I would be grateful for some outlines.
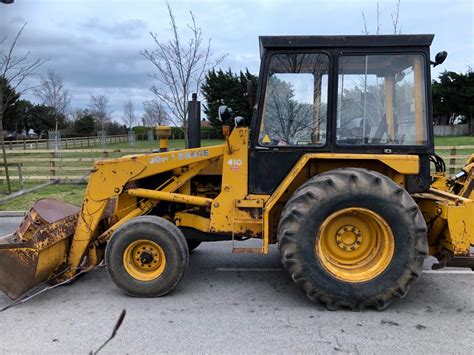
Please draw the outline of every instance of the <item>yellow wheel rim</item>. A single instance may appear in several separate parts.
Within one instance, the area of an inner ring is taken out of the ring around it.
[[[320,227],[316,237],[315,249],[317,257],[326,271],[336,278],[348,282],[363,282],[374,279],[386,269],[392,259],[394,252],[394,238],[391,228],[381,216],[374,212],[364,208],[353,207],[340,210],[330,215]]]
[[[141,239],[135,241],[128,245],[123,254],[123,263],[126,270],[130,276],[140,281],[150,281],[159,277],[164,271],[166,264],[166,258],[163,249],[156,243],[150,240]]]

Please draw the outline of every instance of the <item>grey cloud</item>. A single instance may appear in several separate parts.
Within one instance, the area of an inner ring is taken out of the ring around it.
[[[144,21],[137,19],[131,19],[123,21],[116,21],[112,23],[106,23],[103,19],[95,18],[91,18],[78,27],[83,31],[95,31],[100,32],[109,36],[115,39],[133,39],[141,37],[144,32],[147,32],[147,25]]]

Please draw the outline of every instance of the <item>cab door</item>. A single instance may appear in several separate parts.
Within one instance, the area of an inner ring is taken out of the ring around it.
[[[249,193],[271,194],[285,177],[304,152],[311,151],[327,151],[327,123],[328,111],[330,55],[322,51],[311,51],[303,52],[287,51],[283,52],[270,53],[263,79],[261,83],[260,101],[256,124],[254,126],[253,147],[250,152]]]

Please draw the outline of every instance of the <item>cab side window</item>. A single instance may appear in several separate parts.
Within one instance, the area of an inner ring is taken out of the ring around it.
[[[260,145],[278,146],[323,145],[326,140],[326,130],[327,114],[329,57],[323,53],[281,53],[272,55],[269,67],[262,120],[260,129],[259,140]]]
[[[427,117],[423,56],[416,54],[406,55],[388,54],[378,55],[349,55],[339,57],[339,64],[337,110],[337,144],[364,145],[422,145],[427,143]]]

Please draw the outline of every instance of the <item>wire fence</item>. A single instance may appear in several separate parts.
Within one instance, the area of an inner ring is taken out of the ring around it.
[[[50,139],[33,139],[15,140],[5,141],[6,149],[10,151],[43,150],[53,150],[57,144],[58,149],[71,149],[92,147],[101,145],[103,138],[99,136],[88,136],[86,137],[82,137],[60,138],[57,142]],[[105,144],[111,144],[128,142],[128,135],[113,135],[105,137]]]
[[[106,149],[109,145],[121,143],[132,143],[136,141],[152,141],[156,139],[154,132],[152,130],[140,133],[134,133],[130,132],[122,135],[106,135],[101,132],[96,136],[73,137],[52,139],[35,139],[9,140],[5,141],[5,146],[8,151],[42,150],[53,150],[74,149],[94,147],[99,147]],[[205,140],[222,139],[221,135],[214,132],[201,132],[201,139]],[[173,133],[169,138],[171,140],[180,140],[184,139],[184,133]]]

